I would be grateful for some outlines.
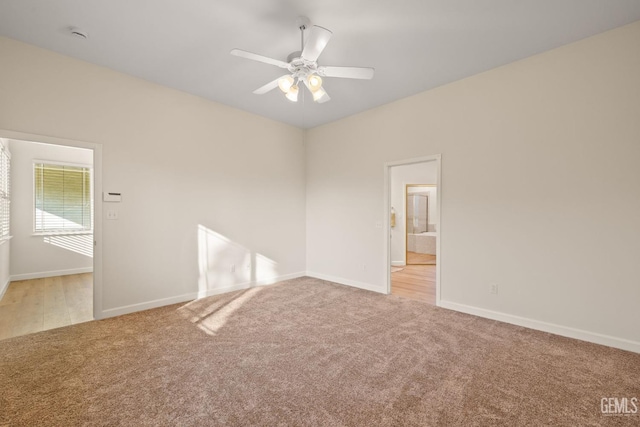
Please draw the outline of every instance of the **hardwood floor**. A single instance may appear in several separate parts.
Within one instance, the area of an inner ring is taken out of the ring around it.
[[[0,303],[0,340],[13,337],[93,320],[93,281],[91,273],[80,274],[11,282]]]
[[[393,267],[396,268],[402,268],[402,270],[391,273],[391,294],[403,297],[419,300],[435,305],[436,295],[436,265],[408,265],[401,267]]]
[[[413,265],[416,264],[427,264],[431,265],[435,264],[436,260],[436,255],[426,254],[407,251],[407,264]]]

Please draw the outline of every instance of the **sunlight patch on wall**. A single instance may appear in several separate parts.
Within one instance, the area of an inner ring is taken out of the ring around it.
[[[271,259],[265,256],[260,254],[255,254],[255,281],[261,284],[271,284],[277,281],[278,274],[277,267],[278,263]]]
[[[93,234],[71,234],[69,235],[53,235],[44,237],[44,242],[63,249],[67,250],[92,258],[93,256]]]
[[[199,269],[198,288],[198,299],[211,295],[210,291],[244,285],[274,283],[278,276],[277,262],[261,254],[256,253],[220,234],[200,224],[197,229],[198,239],[198,265]]]
[[[198,298],[206,297],[209,290],[220,288],[224,288],[251,282],[251,254],[249,250],[224,236],[202,225],[198,225],[198,257],[199,269]]]

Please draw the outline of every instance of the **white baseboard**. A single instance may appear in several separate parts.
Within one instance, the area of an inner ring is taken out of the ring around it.
[[[9,277],[0,289],[0,299],[1,301],[11,281],[11,277]]]
[[[177,296],[145,302],[104,310],[97,315],[96,319],[103,319],[160,307],[168,305],[181,303],[220,294],[246,289],[253,287],[270,285],[282,281],[305,276],[305,272],[299,272],[253,282],[247,282],[221,288],[210,289],[203,292],[194,292]]]
[[[545,322],[504,313],[447,301],[441,300],[439,306],[445,308],[481,317],[525,327],[532,329],[567,337],[638,353],[640,353],[640,342],[633,341],[621,338],[587,331],[560,325]]]
[[[336,283],[354,287],[374,292],[386,294],[386,290],[382,289],[381,287],[372,285],[367,283],[336,277],[314,272],[307,271],[306,276],[307,276]]]
[[[403,261],[391,261],[391,265],[394,266],[404,266],[407,264]]]
[[[43,278],[61,276],[76,274],[89,273],[93,272],[93,267],[86,267],[82,268],[61,270],[41,272],[31,273],[12,275],[10,278],[11,281],[15,281],[36,279]]]

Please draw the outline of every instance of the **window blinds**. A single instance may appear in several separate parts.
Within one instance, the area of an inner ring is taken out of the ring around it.
[[[0,142],[0,239],[3,239],[9,236],[10,230],[10,157],[8,152]]]
[[[34,231],[41,232],[92,231],[92,223],[91,172],[90,168],[42,163],[34,163],[35,200],[35,222]]]

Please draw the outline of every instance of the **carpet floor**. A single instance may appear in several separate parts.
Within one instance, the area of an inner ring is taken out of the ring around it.
[[[601,414],[601,398],[640,397],[640,355],[442,309],[421,302],[373,293],[311,278],[300,278],[268,286],[211,297],[191,302],[0,341],[0,425],[54,426],[97,425],[156,426],[160,425],[303,426],[442,426],[640,425],[640,415],[608,416]]]

